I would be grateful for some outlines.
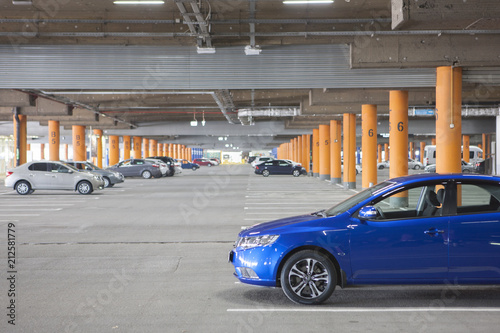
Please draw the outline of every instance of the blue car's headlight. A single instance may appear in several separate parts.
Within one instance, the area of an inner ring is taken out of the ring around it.
[[[244,237],[240,237],[236,242],[235,247],[241,247],[244,249],[248,249],[260,246],[265,246],[273,244],[279,237],[279,235],[260,235],[262,236]]]

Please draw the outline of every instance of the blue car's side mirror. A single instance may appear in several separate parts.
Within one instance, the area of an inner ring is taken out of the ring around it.
[[[361,208],[358,214],[358,217],[361,219],[373,219],[377,217],[378,215],[377,209],[373,206],[368,205]]]

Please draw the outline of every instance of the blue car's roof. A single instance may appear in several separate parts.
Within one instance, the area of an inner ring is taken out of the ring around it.
[[[388,179],[389,181],[401,184],[427,180],[431,181],[433,180],[450,179],[450,178],[458,180],[468,180],[489,181],[500,182],[500,177],[496,176],[488,175],[477,174],[463,173],[428,173],[424,174],[418,174],[410,175]]]

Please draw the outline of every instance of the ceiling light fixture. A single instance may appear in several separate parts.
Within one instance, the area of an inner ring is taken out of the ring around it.
[[[206,122],[204,116],[204,110],[203,112],[203,117],[201,122],[202,126],[205,126]]]
[[[284,0],[283,3],[286,4],[329,4],[334,2],[334,0]]]
[[[138,0],[117,0],[112,3],[117,4],[136,5],[141,4],[156,5],[160,5],[165,3],[164,1],[156,0],[142,0],[144,1]]]
[[[198,125],[198,121],[196,119],[195,113],[193,113],[194,121],[193,119],[190,123],[190,126],[196,127]]]
[[[32,5],[32,0],[12,0],[12,4],[15,5]]]
[[[259,55],[262,51],[262,49],[257,44],[256,46],[246,45],[244,50],[246,55]]]

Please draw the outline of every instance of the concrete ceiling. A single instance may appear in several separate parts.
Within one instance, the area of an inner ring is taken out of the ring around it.
[[[16,47],[35,45],[85,45],[156,46],[171,47],[186,46],[207,51],[231,47],[262,49],[263,55],[267,47],[279,48],[288,45],[321,45],[342,44],[350,46],[349,63],[351,70],[368,69],[434,68],[438,66],[461,66],[464,70],[463,104],[472,107],[498,108],[500,96],[500,7],[497,0],[337,0],[331,4],[286,5],[280,0],[244,1],[239,0],[211,1],[167,0],[161,5],[115,5],[112,0],[42,0],[24,1],[2,1],[0,5],[0,44]],[[274,135],[274,140],[265,140],[265,145],[275,145],[338,117],[347,112],[360,114],[361,104],[377,104],[382,120],[388,113],[388,91],[392,87],[348,89],[325,87],[282,88],[278,85],[273,89],[232,89],[229,83],[224,89],[170,90],[129,90],[53,89],[26,87],[0,90],[0,121],[12,120],[12,107],[16,107],[32,121],[38,121],[43,126],[50,120],[58,120],[67,128],[75,123],[126,135],[144,135],[144,127],[178,124],[182,127],[195,117],[230,127],[269,122],[284,124]],[[410,105],[416,107],[433,107],[435,103],[434,87],[410,87]],[[158,134],[154,138],[188,144],[202,143],[208,132],[197,139],[191,134],[183,139],[182,135]],[[238,117],[238,110],[247,112],[254,111],[252,118],[244,117],[243,123]],[[224,128],[218,125],[212,136],[223,134]],[[245,129],[246,141],[251,142],[251,130]],[[8,63],[9,59],[0,59],[0,63]],[[247,55],[254,58],[262,55]]]

